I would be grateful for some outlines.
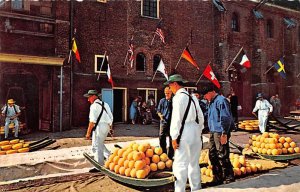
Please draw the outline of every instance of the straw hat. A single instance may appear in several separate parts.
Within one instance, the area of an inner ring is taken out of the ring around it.
[[[16,102],[12,99],[10,99],[6,102],[9,104],[14,104]]]

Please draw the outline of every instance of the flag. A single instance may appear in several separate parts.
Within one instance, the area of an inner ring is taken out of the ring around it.
[[[196,62],[192,56],[187,46],[182,53],[181,57],[185,59],[199,70],[199,68]]]
[[[108,63],[107,68],[107,70],[108,82],[112,85],[110,86],[114,87],[114,83],[112,77],[111,71]]]
[[[210,64],[208,64],[203,73],[203,75],[211,81],[215,86],[219,88],[221,87],[218,80],[217,79],[214,73],[213,72],[211,67]]]
[[[252,67],[251,66],[251,64],[243,49],[242,49],[238,56],[237,57],[236,62],[237,62],[242,66],[248,68]]]
[[[283,58],[281,58],[273,65],[275,68],[284,79],[286,79],[286,73],[284,67],[284,62]]]
[[[128,64],[129,62],[131,69],[133,67],[134,57],[134,49],[132,41],[131,40],[129,44],[128,55]]]
[[[165,44],[165,37],[163,32],[161,28],[161,19],[157,25],[156,29],[155,34],[159,36],[162,42]]]
[[[80,56],[77,46],[75,38],[73,38],[72,51],[74,52],[75,56],[79,63],[80,62],[81,62]]]
[[[157,68],[157,71],[159,71],[164,75],[167,80],[168,80],[168,76],[167,71],[165,67],[165,65],[162,60],[163,59],[161,59],[159,64]]]

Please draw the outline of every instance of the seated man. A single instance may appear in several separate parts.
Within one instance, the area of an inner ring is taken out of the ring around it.
[[[15,134],[14,135],[16,139],[18,136],[19,126],[18,117],[21,113],[20,108],[18,105],[15,105],[15,101],[13,99],[9,99],[7,103],[2,109],[2,116],[6,117],[5,118],[5,131],[4,129],[5,135],[5,139],[9,138],[8,137],[9,131],[9,125],[10,123],[14,123],[15,130]]]

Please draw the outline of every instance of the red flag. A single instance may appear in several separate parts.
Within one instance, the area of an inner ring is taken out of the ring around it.
[[[213,72],[211,67],[210,64],[208,64],[203,73],[203,75],[211,81],[215,86],[219,88],[221,87],[214,73]]]
[[[185,59],[199,70],[199,68],[196,62],[192,56],[188,48],[189,47],[186,47],[183,52],[181,56],[181,57]]]
[[[112,85],[110,86],[114,87],[114,83],[112,77],[112,75],[110,70],[109,63],[107,66],[107,70],[108,82]]]
[[[81,62],[80,56],[77,46],[75,39],[74,37],[73,39],[72,50],[75,54],[75,56],[79,63],[80,62]]]
[[[250,68],[251,66],[251,64],[249,60],[244,51],[243,49],[239,54],[236,60],[236,62],[237,62],[241,65],[247,68]]]

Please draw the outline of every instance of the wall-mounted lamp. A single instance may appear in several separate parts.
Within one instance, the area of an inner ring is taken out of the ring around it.
[[[223,46],[223,43],[221,42],[217,45],[219,45],[219,47]]]
[[[257,49],[258,54],[259,53],[262,52],[262,49]]]

